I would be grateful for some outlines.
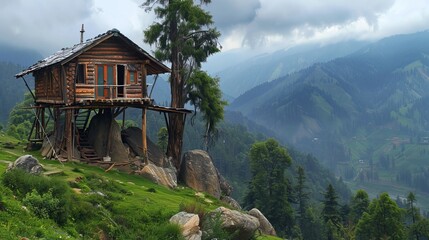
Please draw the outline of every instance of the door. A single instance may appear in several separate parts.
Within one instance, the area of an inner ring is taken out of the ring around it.
[[[97,65],[97,84],[96,88],[97,98],[100,99],[111,99],[116,97],[116,90],[114,74],[114,70],[115,70],[113,65]]]

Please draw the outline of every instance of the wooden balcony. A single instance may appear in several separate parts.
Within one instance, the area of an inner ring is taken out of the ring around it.
[[[148,97],[143,97],[142,93],[142,89],[140,85],[133,84],[123,85],[96,85],[80,84],[76,84],[75,97],[75,102],[89,101],[99,101],[104,102],[108,100],[113,101],[118,101],[128,99],[144,99]]]

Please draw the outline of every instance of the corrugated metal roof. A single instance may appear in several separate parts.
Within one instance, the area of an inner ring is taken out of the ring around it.
[[[80,43],[68,48],[64,48],[50,56],[44,59],[39,61],[28,68],[15,75],[16,78],[26,75],[30,73],[55,64],[60,63],[65,63],[71,60],[85,51],[91,48],[101,42],[113,36],[119,37],[132,47],[138,52],[147,58],[151,61],[150,65],[154,70],[153,74],[163,73],[170,72],[170,69],[162,63],[153,57],[148,53],[133,42],[128,38],[122,34],[116,29],[112,29],[91,39],[89,39],[82,43]]]

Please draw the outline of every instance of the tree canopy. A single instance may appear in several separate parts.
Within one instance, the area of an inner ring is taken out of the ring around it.
[[[285,175],[285,171],[292,161],[285,148],[281,147],[278,142],[273,139],[269,139],[265,141],[253,144],[250,150],[250,164],[252,177],[249,188],[249,191],[245,199],[245,203],[248,208],[255,207],[259,209],[271,222],[278,232],[290,232],[294,224],[293,214],[293,210],[288,200],[288,188],[289,184]]]
[[[402,214],[401,210],[397,205],[390,197],[387,193],[382,193],[378,198],[373,200],[369,207],[368,212],[364,212],[356,227],[356,239],[388,239],[397,240],[404,239],[404,226],[402,222]]]
[[[210,14],[192,0],[146,0],[142,6],[148,11],[153,9],[156,16],[159,21],[152,24],[144,32],[145,42],[156,46],[155,55],[159,60],[171,62],[171,73],[170,77],[171,97],[171,107],[178,108],[184,108],[186,101],[192,99],[188,97],[189,91],[196,89],[189,81],[194,75],[195,70],[199,70],[203,62],[211,55],[221,50],[218,41],[220,34],[216,28],[212,27],[213,22]],[[168,138],[167,155],[172,157],[175,166],[178,170],[180,163],[183,136],[185,120],[183,115],[172,113],[168,115]],[[214,125],[220,118],[214,117],[208,108],[203,107],[199,110],[206,111],[203,115],[211,117],[209,122],[212,121],[208,126]],[[222,105],[215,107],[216,110],[223,109],[222,101],[214,102]],[[200,4],[208,4],[211,0],[201,0]],[[201,98],[213,98],[213,95],[205,96]],[[215,84],[217,81],[210,81],[209,84]],[[218,88],[217,84],[212,86]],[[209,127],[210,132],[213,128]]]

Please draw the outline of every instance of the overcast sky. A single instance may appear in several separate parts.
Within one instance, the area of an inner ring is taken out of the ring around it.
[[[277,50],[309,42],[323,44],[351,39],[372,40],[396,34],[416,32],[429,29],[429,0],[292,0],[213,0],[207,8],[214,17],[216,27],[222,32],[221,44],[224,52],[234,49],[252,50],[256,52]],[[71,46],[79,41],[81,23],[85,24],[85,39],[90,38],[115,27],[145,49],[149,47],[143,43],[143,30],[154,21],[154,14],[145,12],[139,5],[145,0],[0,0],[0,43],[34,49],[46,56],[64,47]]]

